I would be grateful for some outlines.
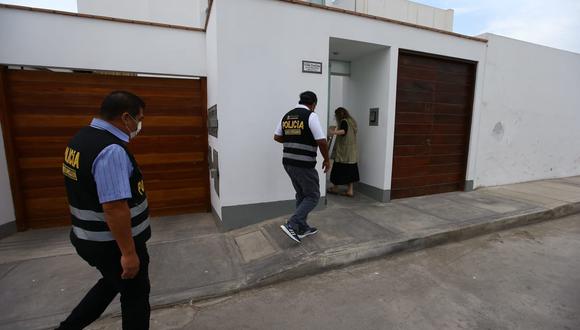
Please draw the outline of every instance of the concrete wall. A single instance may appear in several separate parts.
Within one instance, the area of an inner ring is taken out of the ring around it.
[[[388,50],[384,49],[373,53],[351,62],[351,77],[345,80],[344,89],[344,96],[345,106],[358,123],[358,145],[360,182],[384,190],[388,189],[387,184],[391,179],[386,177],[387,142],[388,124],[387,120],[388,98],[388,83],[389,71]],[[379,126],[369,126],[369,108],[379,108]]]
[[[102,0],[77,0],[78,13],[91,14],[119,18],[186,26],[197,27],[203,27],[205,20],[205,12],[208,2],[207,0]]]
[[[401,48],[479,61],[485,57],[485,43],[420,29],[278,1],[252,0],[217,0],[219,51],[219,88],[221,187],[221,202],[223,207],[290,200],[295,196],[289,180],[281,165],[282,147],[272,140],[274,127],[284,113],[294,106],[301,91],[312,90],[319,95],[318,113],[324,127],[327,123],[329,42],[331,37],[366,42],[390,47],[394,55]],[[392,144],[396,87],[396,75],[397,55],[389,58],[389,87],[385,92],[388,103],[382,114],[386,116],[387,142]],[[319,61],[323,63],[323,74],[308,74],[301,71],[301,60]],[[390,167],[387,171],[388,182],[383,183],[383,187],[390,188]],[[392,147],[387,146],[386,159],[392,158]],[[325,187],[323,182],[321,189],[324,196]]]
[[[0,64],[7,64],[122,71],[163,74],[206,76],[205,34],[200,32],[83,18],[13,9],[0,8],[0,39],[3,45],[0,49]]]
[[[447,10],[421,4],[406,0],[339,0],[331,1],[327,0],[325,5],[329,6],[358,12],[392,19],[433,28],[449,31],[453,31],[453,24],[454,14],[453,10]]]
[[[483,94],[477,153],[475,182],[476,186],[490,186],[550,178],[580,175],[580,152],[577,145],[580,138],[580,54],[563,51],[490,34],[482,36],[489,39]]]

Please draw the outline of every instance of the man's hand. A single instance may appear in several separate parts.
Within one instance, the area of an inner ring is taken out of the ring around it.
[[[331,165],[330,167],[330,161],[328,160],[324,160],[322,166],[322,167],[324,171],[324,173],[327,173],[330,169]]]
[[[123,271],[121,275],[122,280],[123,279],[132,279],[138,274],[140,265],[140,261],[138,255],[135,253],[126,256],[122,255],[120,260]]]

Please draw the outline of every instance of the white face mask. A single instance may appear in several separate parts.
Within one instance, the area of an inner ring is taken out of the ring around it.
[[[130,139],[133,139],[138,135],[142,128],[142,123],[140,120],[137,125],[137,129],[134,131],[130,133]]]
[[[142,122],[140,121],[138,121],[130,115],[130,116],[137,124],[137,129],[135,131],[131,131],[130,134],[130,139],[134,139],[140,132],[142,128]]]

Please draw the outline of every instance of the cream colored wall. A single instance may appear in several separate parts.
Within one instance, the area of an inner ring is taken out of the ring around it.
[[[307,2],[323,3],[330,7],[340,8],[366,14],[378,16],[405,22],[448,31],[453,31],[453,20],[454,12],[450,9],[442,9],[413,2],[406,0],[334,0],[319,1],[303,0]]]

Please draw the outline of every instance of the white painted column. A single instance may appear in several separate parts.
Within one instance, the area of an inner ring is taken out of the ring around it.
[[[483,60],[477,64],[476,75],[476,81],[475,85],[471,125],[467,166],[465,181],[473,181],[473,185],[472,189],[478,186],[476,179],[476,171],[478,150],[481,116],[483,91],[485,87],[484,85],[486,68],[486,64],[487,48],[486,49],[486,53]]]
[[[382,190],[391,190],[392,170],[393,163],[394,143],[395,120],[396,108],[397,81],[398,71],[398,59],[399,47],[391,47],[389,50],[389,55],[388,57],[389,63],[388,98],[388,105],[386,113],[386,118],[387,122],[386,127],[387,131],[385,169],[384,180]]]

